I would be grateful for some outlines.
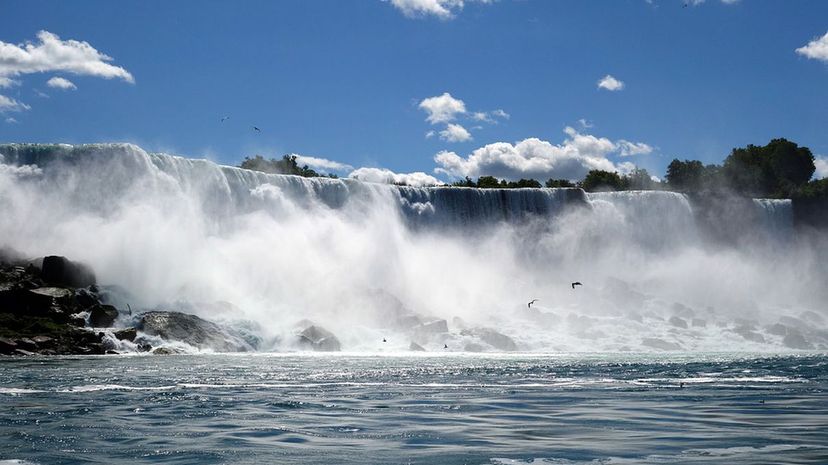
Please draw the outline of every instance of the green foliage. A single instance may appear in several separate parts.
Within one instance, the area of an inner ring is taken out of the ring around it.
[[[626,188],[626,182],[618,173],[601,170],[591,170],[580,184],[581,188],[589,192],[605,190],[614,190],[612,191],[623,190]]]
[[[725,160],[722,172],[725,182],[736,191],[745,195],[767,197],[780,197],[789,196],[805,185],[815,171],[814,158],[810,150],[785,139],[774,139],[764,146],[749,145],[745,148],[735,148]]]
[[[646,169],[641,168],[637,168],[623,177],[623,183],[628,190],[653,190],[657,187],[656,183]]]
[[[462,180],[458,181],[456,181],[450,185],[457,187],[477,187],[477,185],[472,179],[467,176]]]
[[[480,176],[477,182],[476,187],[481,188],[497,188],[501,187],[500,181],[492,176]]]
[[[551,178],[545,182],[545,187],[550,188],[571,188],[576,187],[575,184],[568,180],[564,179],[551,179]]]
[[[675,158],[668,166],[666,177],[668,185],[673,189],[683,192],[701,190],[704,177],[705,168],[701,162],[697,160],[689,160],[681,161]]]
[[[828,178],[824,178],[816,180],[807,183],[800,188],[794,193],[793,197],[808,199],[828,199]]]
[[[300,167],[296,161],[296,155],[285,155],[280,159],[265,159],[259,155],[252,158],[246,157],[242,162],[239,167],[244,169],[248,169],[273,174],[281,174],[296,175],[306,177],[318,177],[322,176],[337,177],[334,175],[327,175],[321,174],[310,168],[306,165]]]

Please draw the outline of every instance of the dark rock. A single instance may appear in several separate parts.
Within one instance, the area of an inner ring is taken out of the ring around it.
[[[13,353],[13,355],[17,355],[28,356],[36,355],[36,353],[22,349],[16,349]]]
[[[131,342],[134,341],[137,336],[137,330],[134,328],[128,328],[116,331],[113,334],[117,340],[126,340]]]
[[[39,347],[48,347],[53,344],[54,344],[55,340],[53,338],[46,336],[39,335],[32,338],[32,339],[38,346]]]
[[[43,259],[41,267],[41,278],[45,281],[52,284],[76,288],[81,288],[90,286],[95,284],[95,276],[91,268],[84,264],[71,261],[61,256],[48,256]]]
[[[506,351],[517,351],[517,345],[512,338],[489,328],[475,328],[470,330],[465,330],[460,333],[463,335],[470,335],[478,337],[482,341],[488,344],[497,350]]]
[[[173,355],[180,354],[181,352],[177,350],[170,347],[159,347],[152,350],[152,354],[157,355]]]
[[[665,341],[659,338],[644,338],[642,342],[644,346],[667,351],[675,351],[683,349],[679,344],[672,342]]]
[[[105,354],[108,355],[117,355],[120,353],[114,350],[106,350]]]
[[[5,354],[10,354],[14,353],[14,351],[18,349],[17,343],[11,339],[0,337],[0,353]]]
[[[334,334],[320,326],[312,325],[303,330],[298,336],[300,345],[311,348],[315,351],[324,351],[328,352],[341,350],[341,344]]]
[[[17,345],[19,349],[21,349],[34,352],[38,350],[38,344],[31,339],[27,338],[21,338],[16,340]]]
[[[118,311],[114,306],[108,305],[96,305],[90,309],[89,323],[91,327],[111,327],[119,315]]]
[[[807,340],[802,334],[797,331],[793,331],[785,336],[783,340],[783,344],[787,347],[795,349],[808,350],[813,349],[813,345],[809,342]]]
[[[415,342],[411,341],[409,348],[410,351],[415,351],[422,352],[426,351],[426,349],[420,345]]]
[[[87,309],[101,303],[97,295],[89,290],[87,289],[78,289],[75,298],[78,305],[81,309]]]
[[[668,321],[672,326],[680,328],[686,329],[688,326],[685,320],[677,316],[671,316]]]
[[[137,329],[151,335],[156,335],[168,341],[180,341],[201,349],[210,349],[220,352],[240,352],[253,350],[241,337],[226,330],[216,324],[193,315],[176,312],[158,311],[152,311],[141,314]]]
[[[138,352],[148,352],[152,350],[152,346],[149,343],[143,342],[136,344]]]

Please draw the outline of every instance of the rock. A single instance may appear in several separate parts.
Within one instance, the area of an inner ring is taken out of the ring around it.
[[[820,315],[813,311],[809,310],[800,314],[800,318],[802,319],[821,326],[825,324],[825,319]]]
[[[691,324],[693,327],[697,327],[706,328],[707,325],[706,320],[698,318],[693,318]]]
[[[688,326],[685,320],[677,316],[671,316],[668,321],[672,326],[684,329],[686,329]]]
[[[475,329],[461,331],[461,335],[469,335],[478,337],[482,341],[488,344],[497,350],[506,351],[517,351],[517,345],[512,338],[489,328],[473,328]]]
[[[173,355],[177,353],[177,352],[167,347],[159,347],[152,350],[152,354],[157,355]]]
[[[753,331],[754,326],[740,326],[732,330],[737,334],[738,334],[747,340],[758,343],[764,343],[765,341],[764,337],[760,334]]]
[[[643,338],[642,345],[653,348],[661,350],[670,351],[677,351],[683,349],[680,345],[676,343],[665,341],[659,338]]]
[[[21,349],[34,352],[38,350],[38,344],[31,339],[27,338],[21,338],[16,340],[17,345],[19,349]]]
[[[411,341],[409,348],[410,351],[425,352],[426,350],[425,348],[415,342]]]
[[[87,289],[78,289],[75,296],[76,302],[81,309],[87,309],[92,307],[101,303],[97,295],[89,290]]]
[[[53,344],[54,343],[54,339],[50,337],[46,336],[39,335],[32,338],[33,341],[40,347],[47,347]]]
[[[481,345],[476,343],[469,343],[464,346],[464,351],[467,352],[482,352],[486,349]]]
[[[312,325],[303,330],[298,336],[300,345],[310,348],[315,351],[331,352],[341,350],[341,344],[334,334],[320,326]]]
[[[108,355],[117,355],[120,353],[114,350],[106,350],[105,354]]]
[[[813,345],[809,342],[806,339],[800,332],[794,330],[785,336],[783,340],[783,344],[787,347],[794,349],[809,350],[813,349]]]
[[[83,288],[95,284],[95,276],[91,268],[84,264],[73,262],[61,256],[48,256],[43,259],[41,267],[41,278],[45,281],[52,284],[75,288]]]
[[[421,324],[417,329],[418,332],[422,332],[427,334],[431,334],[448,333],[448,328],[447,321],[443,319],[437,319]]]
[[[110,305],[96,305],[90,309],[89,323],[91,327],[111,327],[119,314],[117,309]]]
[[[5,354],[12,354],[18,348],[17,344],[14,340],[2,337],[0,337],[0,353]]]
[[[149,343],[143,342],[139,343],[136,344],[136,345],[138,352],[148,352],[152,350],[152,346]]]
[[[193,315],[178,312],[158,311],[151,311],[142,314],[136,329],[140,330],[150,335],[155,335],[169,341],[180,341],[201,349],[210,349],[220,352],[239,352],[253,350],[240,336],[231,333],[216,324]]]
[[[134,341],[137,336],[137,330],[134,328],[128,328],[116,331],[113,334],[117,340],[126,340],[131,342]]]
[[[788,328],[784,325],[780,323],[776,323],[766,328],[766,333],[779,336],[786,336],[788,333]]]
[[[28,356],[36,355],[36,353],[22,349],[16,349],[13,353],[13,355],[17,355]]]

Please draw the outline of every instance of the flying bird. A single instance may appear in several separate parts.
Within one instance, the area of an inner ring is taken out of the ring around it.
[[[573,282],[572,284],[571,282],[572,289],[575,289],[576,286],[582,286],[582,283],[580,282]]]
[[[261,129],[255,126],[252,127],[254,131],[261,132]]]
[[[528,308],[531,308],[532,304],[539,300],[540,299],[534,299],[528,303]]]
[[[447,344],[444,344],[444,349],[447,349],[448,348]]]
[[[385,343],[386,341],[387,343],[386,338],[383,338],[382,342]]]
[[[231,118],[229,116],[225,116],[221,118],[220,122],[223,122]]]

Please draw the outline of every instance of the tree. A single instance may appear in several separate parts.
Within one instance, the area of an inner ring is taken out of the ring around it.
[[[587,191],[591,192],[599,190],[622,190],[626,187],[623,179],[615,172],[610,172],[602,170],[591,170],[586,176],[584,180],[580,183],[582,188]]]
[[[490,176],[482,176],[478,178],[477,185],[478,188],[497,188],[501,187],[500,183],[496,177]]]
[[[795,143],[782,138],[771,140],[766,146],[749,145],[744,148],[735,148],[725,160],[722,172],[724,178],[728,185],[738,192],[746,195],[759,196],[787,196],[809,181],[815,170],[814,158],[810,150],[806,147],[800,147]]]
[[[543,186],[537,180],[533,179],[521,179],[518,181],[513,183],[509,183],[509,187],[516,188],[540,188]]]
[[[701,162],[697,160],[689,160],[681,161],[675,158],[668,166],[666,177],[667,182],[670,188],[683,192],[694,191],[701,190],[705,169]]]
[[[545,187],[550,188],[570,188],[575,187],[575,184],[570,181],[566,179],[551,179],[551,178],[545,182]]]
[[[296,175],[306,177],[318,177],[322,175],[305,165],[299,168],[295,155],[285,155],[280,159],[265,159],[259,155],[252,158],[246,157],[240,165],[240,168],[254,170],[274,174],[283,174]]]
[[[632,172],[622,178],[627,189],[634,190],[651,190],[655,187],[655,183],[646,169],[640,168],[635,168]]]
[[[773,140],[763,149],[768,152],[767,157],[772,171],[777,179],[777,187],[788,193],[795,188],[802,186],[810,180],[815,170],[814,156],[807,147],[800,147],[795,143],[782,138]]]
[[[451,184],[452,186],[457,187],[477,187],[476,183],[470,178],[467,176],[462,180],[456,181]]]

